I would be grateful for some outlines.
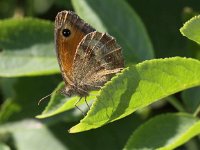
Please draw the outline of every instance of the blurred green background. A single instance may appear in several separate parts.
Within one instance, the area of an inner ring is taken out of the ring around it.
[[[97,129],[86,132],[75,134],[70,134],[66,131],[83,117],[81,113],[76,110],[65,112],[53,117],[41,120],[35,119],[35,116],[40,114],[44,109],[48,102],[44,101],[39,107],[37,104],[39,99],[52,92],[55,88],[62,80],[59,70],[54,71],[43,75],[11,77],[1,75],[0,80],[0,149],[39,150],[51,150],[55,149],[59,150],[72,149],[76,150],[79,149],[87,150],[92,149],[105,149],[114,150],[123,148],[132,132],[142,123],[147,119],[162,112],[175,112],[174,108],[165,103],[157,103],[155,106],[129,116],[113,123]],[[163,58],[173,56],[184,56],[200,59],[200,53],[198,45],[182,36],[179,30],[183,23],[195,15],[199,13],[200,7],[200,1],[196,0],[172,0],[168,1],[156,0],[126,0],[125,3],[132,9],[136,11],[146,29],[150,42],[152,55],[143,53],[144,58],[146,54],[148,59],[155,58]],[[19,19],[26,17],[38,18],[48,20],[53,23],[57,13],[62,10],[74,10],[73,0],[0,0],[0,18],[2,22],[6,19]],[[5,46],[5,43],[9,44],[8,40],[4,38],[4,34],[8,33],[11,40],[15,34],[15,28],[10,31],[6,31],[0,28],[0,39],[5,42],[0,42],[0,53],[3,52],[5,47],[10,50],[14,45]],[[47,41],[53,41],[53,29],[50,22],[47,33],[48,34]],[[22,35],[21,41],[30,41],[26,30],[26,34]],[[103,5],[109,9],[115,14],[118,11],[115,7]],[[93,4],[106,3],[106,0],[93,0]],[[47,49],[51,55],[55,56],[54,48]],[[87,6],[98,15],[98,11],[93,8],[93,5]],[[7,61],[11,61],[17,57],[13,54]],[[130,22],[123,22],[124,28]],[[142,61],[142,59],[138,59],[135,63]],[[180,92],[175,95],[180,98]],[[9,68],[12,70],[17,70],[17,68]],[[118,16],[113,16],[117,20]],[[114,29],[115,24],[111,25]],[[4,62],[6,67],[7,62]],[[2,23],[1,21],[0,26],[1,27]],[[37,32],[43,32],[43,30]],[[43,38],[39,36],[37,38]]]

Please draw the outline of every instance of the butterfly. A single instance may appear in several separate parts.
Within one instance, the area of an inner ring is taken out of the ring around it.
[[[63,94],[69,96],[76,95],[80,96],[80,99],[85,96],[85,102],[88,95],[90,90],[98,90],[117,73],[123,69],[124,65],[124,60],[122,55],[121,48],[113,37],[106,33],[102,33],[97,31],[91,26],[83,21],[78,15],[71,11],[62,11],[57,14],[55,21],[55,28],[54,32],[56,51],[58,61],[63,79],[65,83],[65,87],[62,91]]]

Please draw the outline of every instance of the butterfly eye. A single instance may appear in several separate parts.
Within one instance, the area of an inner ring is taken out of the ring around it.
[[[69,29],[63,29],[62,32],[63,36],[68,37],[70,36],[71,32]]]

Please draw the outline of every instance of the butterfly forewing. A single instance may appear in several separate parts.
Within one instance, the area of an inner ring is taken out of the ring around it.
[[[95,31],[95,29],[90,26],[77,16],[74,12],[68,11],[61,11],[63,12],[59,12],[55,20],[55,39],[56,51],[59,64],[63,77],[64,80],[66,84],[73,84],[72,66],[75,55],[75,54],[77,47],[77,46],[83,38],[84,36],[91,32]],[[70,33],[69,37],[65,37],[63,34],[63,30],[65,29],[67,29],[71,32]]]

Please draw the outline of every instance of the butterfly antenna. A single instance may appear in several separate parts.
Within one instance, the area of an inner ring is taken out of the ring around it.
[[[51,93],[46,96],[42,98],[38,101],[38,107],[42,101],[49,97],[53,94],[53,92]]]

